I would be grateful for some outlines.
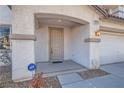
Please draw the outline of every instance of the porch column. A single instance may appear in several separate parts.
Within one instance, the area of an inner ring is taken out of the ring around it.
[[[99,21],[95,20],[93,20],[90,24],[90,41],[89,39],[90,47],[90,69],[98,69],[100,66],[100,53],[99,55],[100,50],[100,46],[99,45],[101,41],[100,36],[95,33],[99,31]]]
[[[35,22],[34,24],[34,15],[32,14],[26,13],[28,12],[23,12],[23,9],[18,8],[20,7],[13,6],[12,9],[13,16],[12,25],[12,34],[10,38],[11,38],[12,48],[12,79],[15,81],[20,81],[27,80],[32,78],[32,73],[28,71],[27,66],[31,63],[35,63],[34,52],[34,39],[35,41],[34,32],[34,28],[35,30],[34,26]]]

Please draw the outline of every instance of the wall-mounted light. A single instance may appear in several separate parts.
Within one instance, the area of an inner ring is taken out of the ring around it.
[[[101,32],[100,31],[96,31],[95,34],[95,36],[100,36],[101,34]]]

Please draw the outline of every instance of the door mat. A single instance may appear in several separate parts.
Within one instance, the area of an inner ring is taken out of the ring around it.
[[[54,61],[51,63],[62,63],[64,61]]]
[[[97,77],[108,75],[111,74],[100,69],[96,69],[94,70],[90,70],[79,72],[78,73],[84,80],[91,79]]]

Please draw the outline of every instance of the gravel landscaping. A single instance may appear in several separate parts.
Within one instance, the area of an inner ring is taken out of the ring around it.
[[[85,80],[90,79],[97,77],[104,76],[109,74],[111,74],[100,69],[95,69],[93,70],[89,70],[77,73]]]
[[[54,76],[52,77],[48,77],[44,78],[45,81],[49,88],[61,88],[61,86],[57,77],[58,76]]]
[[[16,83],[11,81],[8,81],[4,83],[1,83],[0,87],[3,88],[33,88],[29,86],[31,85],[31,80],[27,81],[21,82]],[[43,78],[43,79],[47,86],[40,87],[43,88],[61,88],[61,86],[56,76],[52,77]]]
[[[0,88],[27,88],[31,87],[32,80],[22,82],[18,82],[17,84],[17,82],[13,82],[12,79],[12,78],[11,74],[12,76],[11,71],[11,65],[7,65],[9,66],[1,66],[0,69]],[[44,87],[49,88],[61,88],[61,86],[56,76],[51,77],[41,78],[40,77],[40,81],[42,81],[47,85],[43,86],[42,87],[46,88]]]
[[[16,83],[18,82],[13,82],[11,79],[11,66],[3,66],[5,67],[0,67],[0,88],[33,88],[31,87],[36,88],[40,88],[38,87],[43,88],[60,88],[62,87],[57,77],[57,76],[48,77],[42,78],[42,75],[40,75],[40,77],[35,79],[35,78],[32,80],[31,80],[20,82]],[[109,73],[106,72],[100,69],[95,69],[97,70],[90,70],[79,72],[78,73],[84,80],[91,79],[97,77],[108,75]]]

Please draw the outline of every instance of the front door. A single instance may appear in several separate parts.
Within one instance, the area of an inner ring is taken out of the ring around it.
[[[50,47],[50,61],[54,62],[55,61],[63,61],[64,59],[64,29],[62,28],[49,27],[49,31],[50,41],[49,45]]]

